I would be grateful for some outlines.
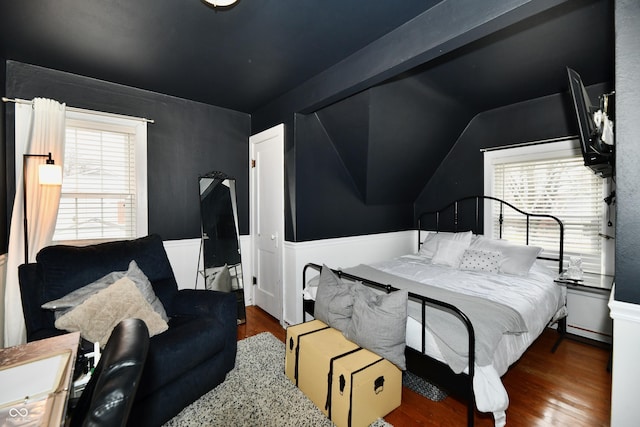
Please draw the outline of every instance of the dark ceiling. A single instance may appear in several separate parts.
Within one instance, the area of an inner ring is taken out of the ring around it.
[[[0,7],[2,45],[0,53],[4,58],[87,76],[250,113],[353,53],[434,5],[440,0],[371,1],[367,0],[241,0],[231,8],[213,8],[198,0],[40,0],[36,1],[2,1]]]
[[[206,103],[248,113],[252,113],[437,4],[441,0],[241,0],[231,8],[213,8],[198,0],[64,0],[6,1],[0,3],[1,57]],[[612,80],[613,72],[613,23],[612,2],[607,0],[581,0],[567,2],[439,57],[404,75],[415,77],[419,85],[426,85],[449,98],[468,103],[478,111],[567,90],[564,66],[570,65],[580,72],[586,84]]]

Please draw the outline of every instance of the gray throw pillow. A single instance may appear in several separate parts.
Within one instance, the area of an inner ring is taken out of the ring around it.
[[[155,293],[151,284],[144,272],[138,267],[136,262],[132,259],[126,272],[112,272],[93,282],[70,293],[59,299],[47,302],[40,307],[47,309],[54,310],[56,319],[58,319],[68,311],[80,305],[90,297],[95,294],[111,285],[123,277],[129,278],[135,285],[142,294],[147,302],[151,305],[155,312],[159,314],[166,323],[169,319],[161,302]]]
[[[121,320],[128,318],[138,318],[144,321],[149,331],[149,336],[153,336],[168,329],[168,325],[145,299],[131,279],[123,277],[111,285],[90,296],[86,300],[57,319],[55,323],[56,328],[66,330],[71,332],[80,331],[83,338],[93,342],[99,342],[103,349],[113,329]]]
[[[314,318],[320,320],[330,326],[343,332],[348,325],[353,312],[353,297],[351,293],[352,282],[344,282],[325,265],[323,265],[320,274],[314,310]]]
[[[344,333],[345,337],[356,344],[373,352],[395,364],[401,370],[406,370],[405,352],[407,312],[408,291],[404,290],[395,291],[388,294],[377,294],[371,289],[360,283],[356,283],[353,288],[354,298],[353,314],[351,320]]]

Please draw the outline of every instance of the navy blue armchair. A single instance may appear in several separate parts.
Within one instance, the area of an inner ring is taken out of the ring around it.
[[[178,289],[177,284],[160,236],[152,235],[138,239],[112,242],[80,247],[60,245],[43,248],[36,257],[36,262],[19,266],[19,278],[28,342],[67,332],[55,328],[53,311],[40,308],[43,303],[57,299],[114,271],[126,271],[131,260],[135,260],[138,266],[149,279],[169,318],[168,330],[150,338],[147,358],[129,418],[130,426],[160,426],[177,414],[185,407],[222,382],[235,364],[237,332],[237,308],[234,294],[206,290]]]

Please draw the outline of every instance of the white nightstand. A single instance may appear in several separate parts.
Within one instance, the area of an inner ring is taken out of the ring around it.
[[[609,315],[608,302],[614,279],[614,276],[589,273],[584,273],[584,278],[580,281],[569,279],[561,276],[555,279],[555,283],[567,287],[567,307],[568,311],[567,322],[567,332],[572,334],[607,343],[612,343],[612,320]]]

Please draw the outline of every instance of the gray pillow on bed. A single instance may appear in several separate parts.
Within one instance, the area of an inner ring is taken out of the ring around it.
[[[327,266],[323,265],[320,274],[314,309],[314,318],[320,320],[330,326],[343,332],[350,321],[353,311],[353,296],[351,290],[353,283],[343,281]]]
[[[402,370],[406,370],[405,352],[407,312],[408,291],[404,290],[395,291],[388,294],[377,294],[366,286],[360,283],[354,283],[353,288],[354,300],[353,315],[344,333],[346,338],[362,347],[367,349],[390,361]]]

